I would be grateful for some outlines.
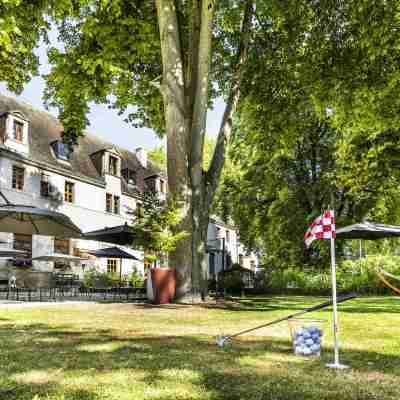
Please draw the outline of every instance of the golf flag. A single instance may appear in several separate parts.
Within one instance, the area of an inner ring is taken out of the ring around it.
[[[337,306],[336,277],[335,243],[336,233],[335,227],[334,210],[328,210],[312,222],[304,236],[304,240],[308,248],[314,240],[319,240],[330,239],[331,251],[331,268],[332,290],[333,316],[333,327],[332,325],[334,341],[334,362],[326,365],[330,368],[341,369],[348,367],[340,363],[339,358],[339,330]]]
[[[335,239],[336,235],[335,227],[334,210],[328,210],[322,215],[316,218],[309,227],[304,236],[305,243],[308,248],[314,240]]]

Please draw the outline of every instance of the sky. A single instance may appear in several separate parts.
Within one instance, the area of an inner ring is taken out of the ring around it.
[[[135,148],[142,147],[149,150],[163,143],[163,141],[157,137],[151,129],[143,128],[135,128],[123,121],[123,116],[119,116],[116,110],[111,110],[105,105],[100,105],[92,104],[90,113],[88,117],[90,124],[87,128],[88,131],[98,136],[104,140],[109,141],[129,150],[134,150]],[[44,80],[40,76],[34,78],[26,85],[22,94],[18,96],[8,91],[4,82],[0,82],[0,93],[14,97],[25,102],[38,109],[44,110],[44,106],[42,101],[45,84]],[[210,135],[216,135],[218,131],[224,107],[224,103],[221,99],[217,99],[214,106],[214,109],[209,111],[207,121],[207,133]],[[46,50],[43,44],[36,51],[39,57],[40,63],[40,74],[45,74],[49,69],[47,62]],[[51,110],[51,113],[57,117],[57,110]],[[52,33],[52,39],[56,38],[56,34]]]

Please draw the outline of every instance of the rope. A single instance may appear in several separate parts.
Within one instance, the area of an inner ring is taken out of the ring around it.
[[[395,292],[400,295],[400,289],[397,288],[388,282],[384,277],[380,271],[377,271],[377,274],[380,280],[387,286]]]
[[[400,276],[392,275],[394,274],[389,273],[382,269],[380,269],[380,273],[386,276],[394,279],[400,281]]]

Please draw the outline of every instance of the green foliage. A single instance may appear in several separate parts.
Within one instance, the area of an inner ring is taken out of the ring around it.
[[[152,150],[148,151],[148,158],[158,166],[166,170],[167,166],[166,153],[165,146],[163,145],[159,145]]]
[[[376,272],[378,268],[382,268],[388,272],[400,277],[400,261],[399,257],[391,256],[369,256],[354,261],[348,260],[341,262],[337,265],[337,282],[338,290],[344,292],[353,292],[361,294],[389,294],[392,292],[385,287],[379,279]],[[277,269],[273,270],[267,275],[265,283],[267,289],[282,292],[289,290],[296,290],[302,293],[307,294],[329,293],[331,286],[331,277],[330,270],[323,271],[311,268],[300,269],[297,267],[291,267],[286,269]],[[395,286],[399,286],[396,282]]]
[[[179,210],[174,201],[171,199],[164,201],[159,200],[156,195],[148,195],[143,204],[140,215],[133,215],[133,223],[132,228],[135,233],[135,245],[139,246],[148,253],[147,258],[148,261],[153,261],[156,259],[162,259],[163,255],[168,254],[176,248],[176,244],[187,237],[188,233],[177,229],[181,221]]]
[[[219,274],[219,285],[225,289],[227,293],[240,293],[245,287],[240,266],[237,264],[233,264],[232,269],[227,272]]]
[[[143,287],[144,285],[144,278],[142,274],[141,274],[135,267],[129,276],[128,277],[128,283],[134,287]]]
[[[0,3],[0,80],[6,82],[10,90],[18,93],[22,91],[24,85],[34,76],[38,75],[38,71],[39,63],[38,58],[34,51],[41,38],[45,43],[47,40],[47,32],[50,28],[50,24],[46,17],[48,10],[49,2],[44,0],[35,1],[9,0],[2,0]]]
[[[246,94],[242,100],[235,128],[235,136],[230,155],[236,172],[224,179],[222,188],[224,212],[232,216],[240,231],[241,240],[251,247],[261,248],[267,257],[266,262],[278,267],[289,264],[320,263],[322,259],[327,263],[326,246],[319,244],[313,245],[317,252],[304,252],[303,236],[309,222],[330,205],[335,208],[338,224],[342,225],[368,218],[393,223],[399,218],[398,190],[400,178],[396,160],[400,157],[399,126],[394,128],[393,121],[389,119],[377,129],[370,129],[363,125],[355,125],[352,116],[351,90],[343,92],[331,88],[332,98],[315,95],[321,88],[340,83],[342,89],[364,80],[364,76],[353,76],[359,72],[359,66],[353,70],[354,65],[343,75],[344,63],[340,66],[334,63],[342,57],[341,51],[363,53],[361,42],[353,41],[350,50],[332,34],[337,31],[329,4],[318,12],[309,8],[304,2],[285,8],[278,6],[275,12],[281,16],[281,24],[268,23],[265,19],[265,30],[259,39],[263,44],[270,43],[263,52],[250,52],[253,63],[248,72]],[[352,31],[346,32],[346,39],[363,36],[361,22]],[[342,17],[351,27],[354,22],[345,5]],[[341,102],[350,110],[347,114],[332,106]],[[321,51],[315,52],[316,39],[321,40]],[[307,18],[316,18],[311,27],[307,25]],[[364,69],[381,67],[373,62]],[[338,53],[334,58],[332,46],[336,46]],[[387,103],[388,113],[396,109]],[[331,61],[321,62],[328,53]],[[360,110],[357,119],[364,118]],[[328,25],[332,32],[327,36]],[[384,15],[391,21],[391,15]],[[384,9],[377,6],[376,11]]]
[[[162,168],[167,169],[166,150],[164,145],[159,145],[152,150],[148,151],[148,155],[149,159]],[[204,160],[203,168],[206,170],[209,166],[214,150],[216,143],[215,137],[205,135],[205,137],[203,154]]]
[[[119,275],[117,274],[110,273],[98,271],[98,270],[94,268],[90,268],[84,272],[84,285],[87,287],[91,287],[108,288],[114,286],[118,282],[119,284]]]

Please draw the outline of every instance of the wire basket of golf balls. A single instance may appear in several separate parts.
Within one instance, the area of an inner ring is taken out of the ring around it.
[[[294,353],[299,356],[314,357],[319,357],[321,354],[321,342],[323,334],[323,328],[325,321],[321,319],[301,318],[296,318],[288,320],[291,334]]]

